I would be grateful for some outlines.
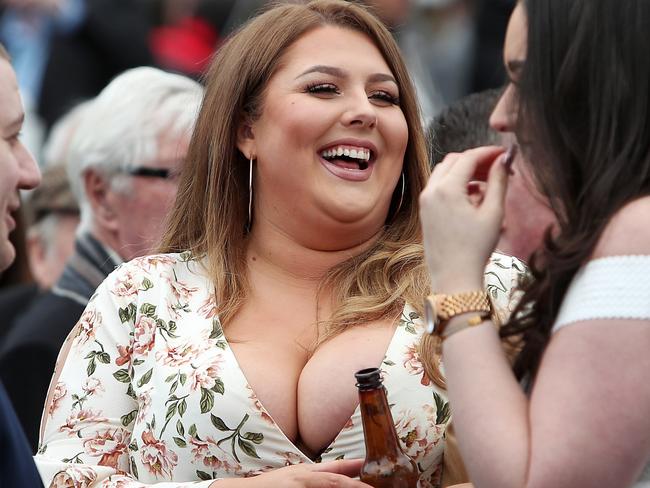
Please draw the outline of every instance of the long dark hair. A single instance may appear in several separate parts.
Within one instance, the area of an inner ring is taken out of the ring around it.
[[[509,338],[520,337],[522,348],[515,363],[517,377],[534,377],[567,288],[579,268],[589,259],[605,227],[615,213],[631,201],[650,193],[650,65],[647,61],[647,51],[650,44],[650,2],[643,0],[525,0],[528,24],[528,52],[519,83],[519,136],[541,189],[548,197],[558,218],[558,232],[553,236],[547,233],[543,248],[533,257],[532,266],[535,280],[529,285],[511,321],[502,328],[501,335]]]

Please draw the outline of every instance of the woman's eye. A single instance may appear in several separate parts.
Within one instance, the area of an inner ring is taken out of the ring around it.
[[[328,83],[321,83],[317,84],[313,84],[306,87],[306,92],[316,94],[339,94],[340,92],[336,86],[332,84]]]
[[[370,99],[374,100],[383,104],[399,105],[400,101],[399,97],[394,96],[388,92],[381,90],[382,91],[377,91],[370,94]]]

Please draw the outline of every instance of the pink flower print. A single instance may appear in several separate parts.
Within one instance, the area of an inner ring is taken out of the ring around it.
[[[52,393],[51,402],[48,408],[48,415],[53,416],[55,411],[59,408],[61,400],[67,395],[67,388],[63,382],[58,382],[55,386]]]
[[[250,386],[251,385],[247,385],[247,387],[250,391],[249,399],[252,401],[255,408],[257,412],[261,415],[262,419],[271,425],[275,425],[275,423],[271,416],[267,413],[260,401]]]
[[[152,401],[149,391],[146,391],[138,396],[138,411],[137,415],[136,422],[139,423],[143,422],[147,415],[151,406]]]
[[[100,379],[93,377],[88,377],[84,382],[82,386],[82,390],[88,395],[93,395],[97,393],[105,390],[102,384]]]
[[[395,426],[397,434],[401,441],[405,453],[417,462],[417,460],[426,457],[434,445],[434,436],[435,428],[430,432],[426,425],[423,425],[420,418],[414,414],[411,410],[402,410],[397,417],[399,419]],[[435,423],[435,416],[433,421]]]
[[[146,485],[138,483],[137,484],[130,478],[127,476],[116,475],[118,476],[112,476],[101,483],[101,488],[146,488]]]
[[[172,293],[178,302],[183,305],[189,303],[192,296],[199,289],[196,287],[191,287],[187,286],[184,282],[172,279],[168,279],[169,285],[170,283]]]
[[[426,375],[423,364],[418,353],[416,345],[410,345],[409,347],[408,345],[404,354],[404,359],[403,364],[408,373],[412,375],[422,375],[420,382],[422,385],[427,386],[430,384],[430,378]]]
[[[153,267],[157,267],[160,265],[174,265],[177,261],[174,257],[167,255],[160,254],[158,255],[145,256],[137,260],[137,264],[144,269],[149,270]]]
[[[97,475],[92,468],[81,466],[70,466],[55,475],[49,487],[50,488],[88,488],[96,480]]]
[[[204,317],[202,318],[209,319],[215,317],[217,314],[217,310],[215,296],[212,292],[201,305],[197,312],[199,316]]]
[[[135,325],[134,331],[133,352],[139,355],[143,355],[152,350],[155,342],[156,324],[154,320],[147,316],[140,316]]]
[[[197,390],[201,388],[211,389],[215,386],[217,378],[219,379],[220,366],[223,361],[220,356],[214,356],[202,364],[198,365],[193,363],[194,370],[192,372],[190,377],[191,381],[190,385],[192,390]]]
[[[125,364],[130,363],[133,350],[132,345],[127,346],[117,345],[117,348],[119,355],[116,359],[115,362],[117,366],[122,366]]]
[[[100,457],[98,465],[111,467],[118,470],[118,463],[119,459],[126,451],[130,437],[130,434],[122,429],[116,429],[96,433],[94,437],[85,441],[83,445],[86,453],[93,457]]]
[[[100,413],[97,413],[89,409],[88,410],[82,409],[74,412],[66,419],[66,423],[59,428],[59,432],[67,432],[69,436],[75,436],[83,428],[88,426],[88,424],[106,422],[106,418],[100,416]]]
[[[90,307],[85,310],[81,316],[77,324],[77,330],[74,342],[74,346],[79,347],[90,341],[94,340],[96,328],[100,326],[102,322],[102,318],[101,313],[97,312],[94,308]]]
[[[146,430],[142,434],[141,438],[144,443],[140,449],[141,460],[143,464],[148,470],[152,474],[157,477],[160,476],[167,479],[171,479],[173,471],[178,462],[178,457],[175,452],[168,448],[163,441],[156,439],[150,430]]]
[[[189,364],[204,351],[206,346],[190,343],[186,343],[175,345],[168,343],[166,343],[164,351],[158,351],[156,354],[157,361],[162,362],[164,365],[176,368]]]
[[[277,455],[279,455],[284,466],[289,466],[299,464],[303,462],[303,458],[299,455],[293,452],[286,451],[284,452],[276,452]]]
[[[209,437],[204,441],[194,437],[190,438],[190,444],[192,447],[192,453],[195,460],[200,462],[205,466],[215,470],[221,470],[230,473],[238,473],[241,469],[241,465],[235,460],[234,456],[218,446],[215,440]]]
[[[138,294],[140,287],[140,283],[137,276],[130,270],[126,270],[119,274],[115,284],[111,290],[112,293],[118,297],[133,297]]]

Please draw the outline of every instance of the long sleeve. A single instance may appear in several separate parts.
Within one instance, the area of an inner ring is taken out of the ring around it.
[[[174,465],[179,461],[176,455],[164,442],[155,438],[153,427],[136,442],[133,433],[134,421],[144,406],[135,391],[150,380],[152,374],[136,369],[139,360],[130,354],[141,342],[135,330],[137,293],[151,286],[149,279],[143,272],[136,277],[122,267],[117,270],[99,287],[63,347],[43,415],[44,428],[39,451],[35,459],[45,486],[140,488],[147,486],[165,487],[208,486],[214,480],[178,482],[171,482]],[[136,457],[138,461],[152,468],[158,483],[144,484],[138,481]]]

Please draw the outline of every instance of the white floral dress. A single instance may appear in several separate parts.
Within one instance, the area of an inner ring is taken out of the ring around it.
[[[36,461],[46,487],[111,487],[115,488],[209,486],[213,479],[250,476],[292,464],[312,462],[283,433],[251,390],[223,333],[217,317],[211,283],[199,261],[192,259],[188,253],[143,257],[118,267],[100,286],[68,339],[70,348],[43,415],[45,427]],[[440,485],[445,430],[451,416],[445,393],[432,384],[425,375],[416,349],[425,328],[416,313],[406,306],[381,366],[396,427],[405,451],[416,461],[421,472],[420,485],[424,487]],[[486,284],[502,314],[512,306],[512,291],[525,267],[513,258],[495,255],[486,270]],[[365,451],[359,407],[318,461],[364,457]]]

